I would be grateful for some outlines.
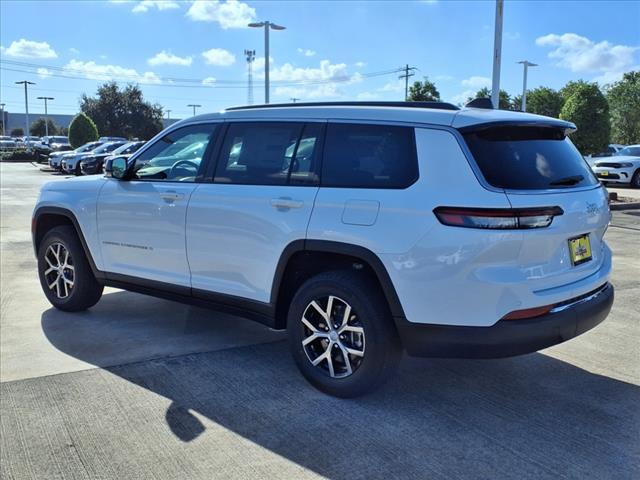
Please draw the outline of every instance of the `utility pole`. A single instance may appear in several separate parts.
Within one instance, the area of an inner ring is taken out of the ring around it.
[[[2,124],[2,134],[4,137],[5,133],[5,112],[4,108],[6,104],[4,103],[0,103],[0,107]]]
[[[499,109],[500,78],[501,60],[502,36],[503,14],[504,0],[496,0],[495,21],[494,43],[493,66],[493,71],[491,97],[492,104],[494,109]]]
[[[247,65],[248,90],[247,91],[247,104],[252,106],[253,102],[253,69],[252,65],[255,59],[255,50],[251,50],[245,49],[244,53],[246,57]]]
[[[199,108],[203,105],[195,104],[189,104],[188,107],[192,107],[193,109],[193,116],[197,115],[196,114],[196,108]]]
[[[269,56],[269,29],[278,30],[284,30],[286,27],[278,25],[269,21],[265,21],[263,22],[257,22],[249,23],[248,26],[254,28],[264,28],[265,36],[264,43],[265,41],[265,104],[269,104],[269,90],[270,86],[269,81],[269,65],[270,61]]]
[[[167,120],[170,120],[170,115],[171,111],[169,108],[167,111],[166,109],[167,116]]]
[[[411,77],[415,75],[414,71],[418,68],[414,67],[410,67],[407,63],[404,67],[399,70],[405,72],[397,78],[401,79],[405,78],[405,101],[409,100],[408,99],[408,83],[409,77]]]
[[[29,127],[29,123],[28,100],[28,94],[27,90],[29,85],[34,85],[36,83],[24,80],[25,81],[20,81],[14,83],[16,84],[24,84],[25,96],[25,114],[26,130],[25,134],[27,137],[27,147],[30,148]]]
[[[52,97],[37,97],[37,99],[41,99],[44,100],[45,110],[45,136],[49,137],[48,126],[48,108],[47,101],[50,100],[54,100],[54,98]]]
[[[292,97],[289,99],[293,102],[291,103],[295,103],[301,99],[296,97]]]
[[[525,60],[518,63],[523,65],[523,90],[521,104],[521,111],[526,112],[527,78],[528,71],[528,67],[534,67],[539,65]]]

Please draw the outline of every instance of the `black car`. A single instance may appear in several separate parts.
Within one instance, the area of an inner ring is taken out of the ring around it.
[[[69,143],[68,137],[64,136],[44,136],[40,142],[33,144],[33,148],[37,155],[40,162],[46,162],[48,155],[54,152],[62,152],[74,150]]]
[[[84,175],[98,174],[102,172],[105,159],[112,156],[127,157],[131,155],[141,147],[146,142],[142,141],[127,142],[113,151],[99,154],[93,154],[83,158],[80,164],[81,170]]]

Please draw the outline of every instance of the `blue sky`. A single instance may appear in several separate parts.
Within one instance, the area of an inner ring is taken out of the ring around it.
[[[40,113],[44,110],[36,96],[55,96],[49,107],[52,113],[76,113],[81,93],[94,94],[98,85],[111,78],[122,84],[139,81],[146,98],[171,110],[171,118],[183,118],[192,114],[188,104],[202,104],[200,112],[220,110],[226,106],[247,103],[245,49],[255,49],[258,57],[254,65],[254,97],[257,103],[264,101],[263,78],[264,52],[262,30],[245,28],[248,21],[271,20],[288,28],[271,33],[271,102],[286,101],[293,97],[308,101],[331,100],[402,100],[403,84],[392,71],[407,63],[418,68],[415,79],[427,76],[436,83],[443,99],[457,103],[491,82],[495,1],[279,1],[200,0],[195,2],[165,1],[0,1],[0,26],[1,64],[0,101],[9,112],[24,112],[23,90],[13,82],[25,79],[38,83],[30,90],[30,112]],[[640,68],[640,1],[505,1],[501,86],[513,95],[522,92],[522,66],[515,62],[525,59],[540,64],[529,73],[529,88],[542,85],[559,88],[569,80],[584,79],[607,83],[620,77],[626,71]]]

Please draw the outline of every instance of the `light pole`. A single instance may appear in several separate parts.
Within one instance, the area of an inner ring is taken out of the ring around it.
[[[5,115],[4,108],[6,104],[4,103],[0,103],[0,107],[2,124],[2,134],[4,137],[5,133]]]
[[[269,29],[278,30],[284,30],[286,27],[275,24],[269,21],[265,21],[263,22],[259,22],[249,23],[248,26],[254,28],[264,28],[265,36],[265,104],[269,104],[269,37]]]
[[[45,136],[49,137],[48,128],[48,103],[47,105],[48,100],[54,100],[54,98],[52,97],[38,97],[36,98],[44,100],[45,110]]]
[[[198,104],[189,104],[186,106],[194,108],[193,109],[193,116],[197,115],[196,114],[196,108],[200,108],[202,106]]]
[[[23,80],[25,81],[18,81],[14,83],[19,84],[24,84],[25,96],[25,113],[26,129],[27,147],[30,147],[29,128],[29,124],[28,101],[28,95],[27,91],[28,85],[35,85],[35,83],[29,81]]]
[[[523,65],[523,89],[521,105],[521,110],[526,113],[526,100],[527,84],[527,80],[528,68],[538,66],[537,64],[525,60],[518,63]]]
[[[495,21],[494,44],[493,69],[491,99],[494,109],[499,109],[499,104],[500,78],[501,58],[502,36],[503,12],[504,0],[496,0]]]
[[[293,102],[291,103],[295,103],[301,99],[296,97],[292,97],[289,99]]]
[[[169,110],[166,110],[167,116],[167,120],[170,120],[170,116],[171,110],[167,109]]]

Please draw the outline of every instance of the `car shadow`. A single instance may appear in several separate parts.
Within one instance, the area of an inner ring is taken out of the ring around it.
[[[640,472],[640,387],[585,370],[540,353],[500,360],[404,359],[396,376],[380,390],[362,398],[345,400],[329,397],[310,387],[296,370],[285,343],[279,333],[259,344],[250,344],[247,320],[125,292],[108,293],[92,311],[72,315],[51,309],[42,314],[42,328],[49,341],[60,350],[170,400],[165,419],[168,429],[183,442],[191,442],[207,431],[198,414],[287,459],[328,478],[540,478],[639,478]],[[199,336],[210,342],[228,346],[234,335],[246,340],[243,347],[173,356],[167,346],[183,336]],[[153,358],[151,351],[164,352],[164,358],[122,365],[125,350],[150,348],[149,344],[156,344],[156,350],[142,351],[141,358]]]

